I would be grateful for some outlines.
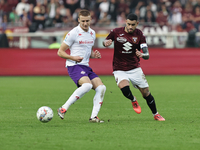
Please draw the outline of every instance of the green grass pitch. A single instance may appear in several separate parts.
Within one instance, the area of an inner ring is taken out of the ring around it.
[[[98,116],[106,122],[99,124],[88,122],[92,110],[94,91],[92,90],[70,107],[63,121],[57,115],[57,110],[68,98],[76,88],[72,80],[67,76],[37,76],[35,77],[0,77],[0,149],[3,150],[83,150],[127,150],[131,149],[136,150],[187,150],[189,149],[196,150],[200,148],[200,82],[200,76],[146,76],[150,86],[150,90],[156,101],[158,112],[167,120],[164,122],[155,121],[145,101],[142,97],[139,91],[131,86],[132,92],[137,98],[142,110],[142,114],[136,114],[132,108],[131,102],[123,96],[116,84],[113,76],[100,76],[107,88],[103,104]],[[49,123],[42,123],[36,119],[36,115],[37,109],[42,106],[48,106],[52,108],[54,112],[54,117]]]

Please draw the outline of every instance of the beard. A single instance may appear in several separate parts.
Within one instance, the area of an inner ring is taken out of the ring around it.
[[[128,29],[126,26],[126,31],[127,29],[128,33],[133,33],[134,30],[132,29]]]

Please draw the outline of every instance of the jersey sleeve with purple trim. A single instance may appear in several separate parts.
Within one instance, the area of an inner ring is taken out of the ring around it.
[[[140,67],[140,58],[137,57],[135,53],[137,48],[140,52],[140,45],[142,44],[146,44],[146,39],[141,30],[137,29],[132,33],[127,33],[124,31],[124,27],[120,27],[122,28],[116,28],[113,30],[111,30],[109,34],[106,38],[107,40],[110,39],[114,42],[114,48],[113,67],[113,71],[120,70],[127,71],[136,68]]]

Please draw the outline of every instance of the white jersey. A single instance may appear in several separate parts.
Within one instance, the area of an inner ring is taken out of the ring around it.
[[[69,59],[66,60],[66,67],[68,66],[72,66],[78,64],[89,66],[89,61],[92,49],[93,46],[95,41],[96,37],[95,31],[90,28],[89,29],[86,33],[78,24],[78,26],[72,29],[66,36],[63,42],[69,46],[70,51],[70,55],[73,56],[78,56],[83,57],[83,60],[80,62],[76,62]]]

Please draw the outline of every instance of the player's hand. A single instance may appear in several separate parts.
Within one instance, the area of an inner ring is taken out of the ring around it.
[[[112,40],[110,38],[109,40],[105,40],[104,42],[104,46],[107,47],[111,45],[112,44]]]
[[[77,56],[73,56],[73,61],[80,62],[83,60],[83,57]]]
[[[101,58],[101,55],[99,51],[97,50],[95,50],[94,53],[94,58]]]
[[[143,55],[137,48],[136,51],[136,56],[140,58],[144,57],[143,56]]]

